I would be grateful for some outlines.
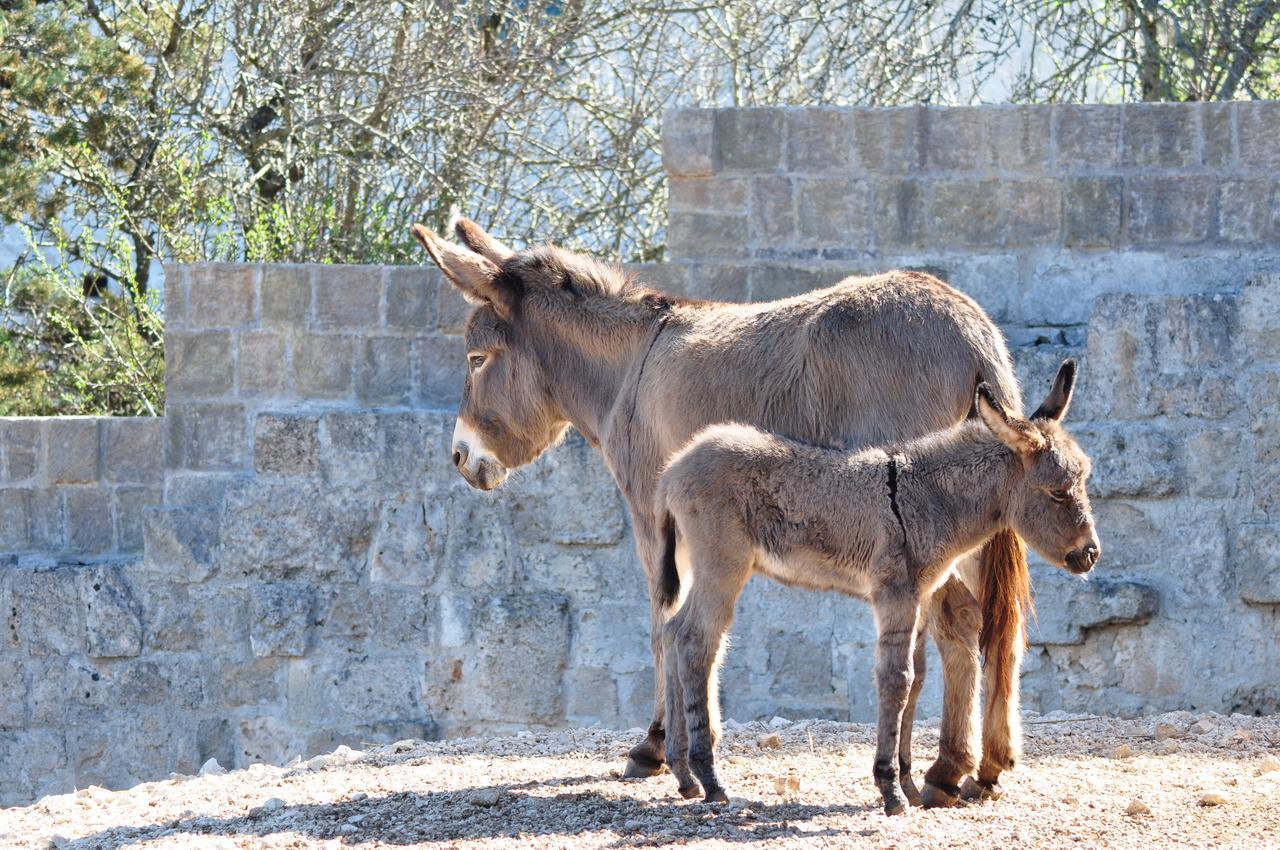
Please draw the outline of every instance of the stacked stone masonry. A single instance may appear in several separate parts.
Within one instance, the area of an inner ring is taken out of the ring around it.
[[[166,269],[167,410],[158,420],[33,419],[0,421],[0,805],[89,784],[116,786],[193,770],[211,756],[228,766],[308,755],[337,745],[591,723],[634,727],[648,720],[652,690],[646,601],[623,504],[600,458],[576,435],[493,495],[470,491],[447,462],[453,412],[462,384],[464,303],[431,269],[207,264]],[[1280,146],[1280,103],[976,108],[696,110],[669,113],[663,130],[671,209],[668,262],[634,269],[656,288],[697,297],[764,301],[889,267],[927,268],[973,296],[1003,324],[1029,398],[1040,393],[1064,355],[1082,360],[1082,387],[1070,415],[1097,468],[1092,488],[1106,556],[1089,583],[1036,564],[1037,620],[1022,680],[1027,708],[1132,713],[1187,708],[1270,713],[1280,709]],[[779,714],[871,720],[874,627],[863,603],[754,580],[743,598],[723,682],[727,714],[740,720]],[[933,658],[921,714],[938,713],[940,677]]]

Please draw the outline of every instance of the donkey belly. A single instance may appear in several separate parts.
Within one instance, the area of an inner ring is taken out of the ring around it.
[[[835,565],[827,558],[819,554],[803,550],[793,550],[780,556],[757,547],[755,567],[758,572],[786,585],[821,591],[834,590],[843,594],[865,600],[870,596],[871,584],[869,576],[863,570],[853,570]]]

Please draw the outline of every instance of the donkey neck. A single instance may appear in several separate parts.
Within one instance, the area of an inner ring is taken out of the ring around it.
[[[1022,470],[1022,462],[1014,452],[1002,443],[980,422],[969,421],[946,431],[900,446],[893,456],[899,458],[897,498],[905,517],[904,522],[912,548],[922,560],[933,560],[971,549],[1008,525],[1010,492]]]
[[[534,315],[538,332],[534,342],[546,380],[547,391],[566,419],[593,445],[597,445],[611,413],[636,377],[664,319],[664,314],[649,303],[614,301],[604,304],[591,304],[594,298],[568,309],[558,304],[552,309],[541,309]]]

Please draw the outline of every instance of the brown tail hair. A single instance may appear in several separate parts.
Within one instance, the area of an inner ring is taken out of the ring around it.
[[[1012,530],[1005,529],[995,534],[983,547],[981,554],[980,602],[982,613],[980,644],[985,664],[994,666],[996,695],[1007,700],[1017,685],[1015,681],[1018,654],[1026,640],[1026,619],[1033,614],[1030,578],[1024,543]]]

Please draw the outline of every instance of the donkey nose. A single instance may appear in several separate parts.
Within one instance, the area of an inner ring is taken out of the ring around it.
[[[466,464],[469,453],[469,449],[466,443],[460,443],[455,444],[452,455],[452,459],[454,466],[460,469]]]

